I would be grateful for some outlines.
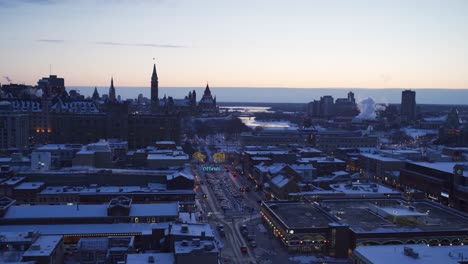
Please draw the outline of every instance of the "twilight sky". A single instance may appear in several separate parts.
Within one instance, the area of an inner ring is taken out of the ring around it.
[[[0,83],[7,83],[5,75],[17,83],[35,84],[39,78],[49,74],[49,65],[52,65],[52,73],[64,77],[67,86],[107,86],[112,75],[117,86],[148,86],[154,57],[157,63],[160,86],[203,86],[207,81],[214,87],[301,87],[424,88],[468,88],[468,0],[329,0],[325,1],[303,0],[152,0],[75,0],[0,0]]]

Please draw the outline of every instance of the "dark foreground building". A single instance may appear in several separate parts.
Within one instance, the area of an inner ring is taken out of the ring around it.
[[[468,243],[468,216],[450,208],[426,201],[410,202],[396,198],[386,199],[336,199],[324,200],[319,203],[285,202],[262,202],[261,207],[261,216],[275,236],[281,241],[283,245],[289,252],[308,253],[320,253],[339,258],[348,258],[352,253],[355,247],[369,245],[412,244],[423,244],[431,246],[444,245],[462,245]]]

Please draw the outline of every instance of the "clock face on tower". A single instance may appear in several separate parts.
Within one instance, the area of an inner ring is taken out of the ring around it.
[[[457,174],[461,175],[462,174],[462,170],[457,170]]]

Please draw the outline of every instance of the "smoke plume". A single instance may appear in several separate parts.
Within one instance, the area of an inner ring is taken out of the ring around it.
[[[358,107],[360,111],[360,114],[356,118],[368,120],[372,120],[376,118],[375,108],[375,104],[374,100],[370,97],[367,98],[363,100],[358,103]]]

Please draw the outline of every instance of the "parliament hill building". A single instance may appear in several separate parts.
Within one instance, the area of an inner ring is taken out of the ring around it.
[[[1,87],[0,112],[0,150],[13,152],[27,150],[37,145],[52,143],[88,144],[103,139],[121,139],[127,141],[130,149],[141,148],[162,140],[180,141],[181,127],[181,121],[183,117],[195,115],[214,115],[218,113],[218,107],[207,84],[202,99],[197,103],[195,89],[182,99],[176,99],[168,97],[159,98],[159,88],[158,75],[154,64],[151,79],[151,93],[150,104],[142,105],[131,100],[122,100],[116,94],[113,78],[107,95],[100,96],[96,88],[91,97],[86,98],[74,90],[66,91],[64,79],[53,75],[39,80],[37,86],[6,84]]]

